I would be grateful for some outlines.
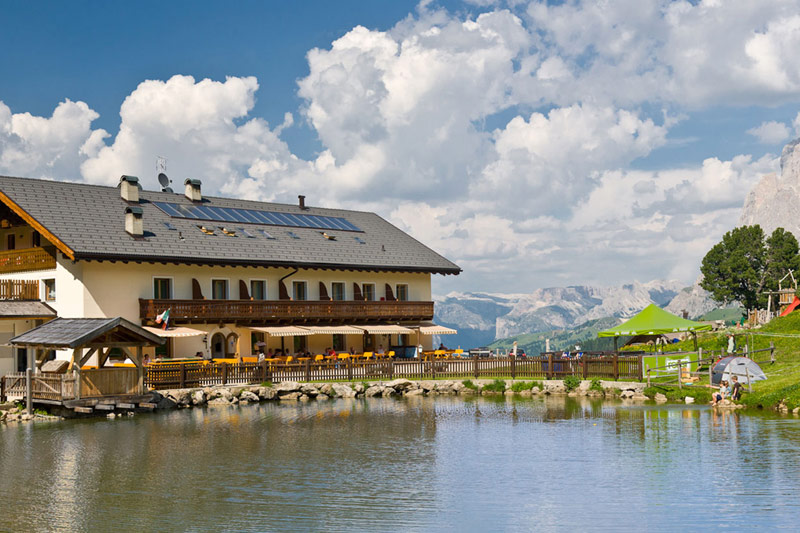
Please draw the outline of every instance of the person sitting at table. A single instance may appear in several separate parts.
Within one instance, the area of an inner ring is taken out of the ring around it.
[[[354,347],[351,346],[349,351],[350,355],[355,355],[356,351],[355,353]]]
[[[438,350],[446,351],[448,349],[443,345],[444,344],[440,342],[440,344],[438,348]]]
[[[379,345],[377,350],[376,353],[380,355],[386,354],[385,353],[385,351],[382,345]]]
[[[266,358],[273,358],[274,356],[272,350],[273,349],[268,349],[266,356]]]
[[[146,366],[150,364],[150,356],[149,354],[145,354],[143,362],[143,366],[144,364]]]

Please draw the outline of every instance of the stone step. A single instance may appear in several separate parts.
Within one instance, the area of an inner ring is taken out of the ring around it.
[[[94,408],[97,410],[112,411],[115,409],[115,405],[111,404],[106,404],[98,403]]]
[[[155,409],[157,406],[157,404],[148,402],[141,402],[139,405],[140,408],[149,409]]]
[[[123,409],[135,409],[135,404],[129,403],[118,403],[117,406],[118,408]]]
[[[74,410],[76,413],[89,414],[93,413],[93,408],[89,407],[75,407]]]

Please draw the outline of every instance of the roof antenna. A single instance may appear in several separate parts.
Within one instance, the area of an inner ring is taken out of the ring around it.
[[[159,182],[162,187],[162,192],[169,193],[174,193],[173,189],[169,186],[171,181],[166,174],[166,166],[167,161],[165,157],[157,156],[157,163],[156,167],[157,174],[157,178]]]

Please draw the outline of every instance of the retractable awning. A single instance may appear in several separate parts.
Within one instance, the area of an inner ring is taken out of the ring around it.
[[[404,327],[396,325],[357,325],[352,326],[369,334],[410,334],[414,333],[414,330]]]
[[[251,330],[264,333],[274,337],[284,337],[307,336],[315,334],[309,329],[296,326],[275,326],[271,327],[250,327]]]
[[[206,332],[186,327],[177,327],[166,329],[145,326],[142,328],[162,338],[174,338],[189,337],[202,336],[207,334]]]
[[[457,330],[443,326],[438,325],[433,323],[426,323],[424,324],[420,324],[418,327],[420,333],[426,335],[441,335],[458,334]]]
[[[339,334],[346,334],[359,335],[363,334],[363,330],[352,326],[306,326],[305,328],[311,331],[313,335],[322,334],[326,335]]]

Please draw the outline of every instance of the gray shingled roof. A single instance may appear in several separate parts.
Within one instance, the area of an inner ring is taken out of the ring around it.
[[[53,308],[43,302],[37,301],[0,301],[0,318],[6,319],[15,318],[38,318],[55,317],[57,314]]]
[[[142,341],[157,345],[165,343],[163,339],[121,317],[115,318],[57,318],[11,339],[9,344],[16,345],[66,347],[75,348],[86,344],[118,327]]]
[[[252,239],[239,234],[235,237],[227,236],[217,229],[216,235],[205,235],[196,225],[212,223],[171,217],[150,202],[157,201],[193,205],[183,194],[141,190],[139,206],[143,209],[144,238],[134,238],[125,231],[124,210],[131,204],[121,199],[119,188],[62,182],[0,176],[0,190],[76,253],[76,259],[100,259],[149,260],[206,263],[315,267],[426,272],[458,275],[460,268],[374,213],[320,208],[301,210],[299,206],[204,196],[204,205],[339,217],[343,217],[361,229],[363,233],[327,230],[337,240],[328,240],[317,230],[309,228],[290,228],[252,224],[213,223],[218,226],[266,229],[276,240],[269,240],[259,233]],[[166,229],[164,222],[169,222],[176,230]],[[301,238],[293,239],[286,231],[291,231]],[[366,244],[357,243],[356,236],[364,240]]]

